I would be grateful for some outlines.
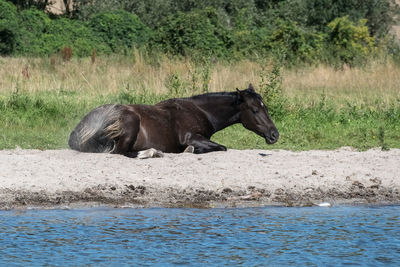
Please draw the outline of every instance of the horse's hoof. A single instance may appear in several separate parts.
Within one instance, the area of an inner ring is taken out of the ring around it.
[[[154,152],[153,157],[156,158],[156,157],[159,158],[164,157],[164,156],[163,152],[159,150],[155,150],[155,154]]]
[[[150,149],[142,151],[139,151],[138,156],[136,156],[140,159],[155,158],[159,158],[164,156],[162,152],[153,148],[150,148]]]
[[[194,146],[191,145],[187,146],[187,148],[182,152],[187,153],[194,153]]]

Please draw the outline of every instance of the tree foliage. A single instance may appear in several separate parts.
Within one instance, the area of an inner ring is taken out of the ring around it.
[[[356,24],[350,21],[346,15],[345,17],[337,18],[328,24],[329,31],[328,36],[329,43],[331,44],[333,54],[337,57],[342,61],[350,64],[356,60],[356,59],[361,60],[365,59],[375,48],[374,43],[374,38],[370,36],[368,29],[366,25],[367,20],[362,19]]]
[[[173,54],[189,55],[194,52],[198,52],[204,55],[211,55],[221,57],[227,56],[227,50],[231,43],[229,33],[222,25],[219,20],[215,10],[211,8],[207,8],[206,10],[195,10],[187,13],[179,12],[175,16],[170,16],[160,28],[157,35],[154,39],[154,43],[166,52]]]
[[[143,24],[137,16],[124,10],[113,10],[115,11],[101,12],[90,18],[88,25],[102,41],[110,47],[113,52],[119,52],[127,48],[131,48],[135,46],[141,46],[147,43],[151,35],[151,31],[147,26]]]
[[[216,57],[227,59],[235,59],[264,56],[275,57],[291,64],[303,63],[334,62],[353,64],[374,56],[379,48],[389,53],[400,53],[397,44],[388,35],[397,18],[400,18],[399,7],[394,0],[208,0],[152,0],[75,0],[73,9],[67,14],[55,16],[43,12],[51,0],[16,0],[12,1],[0,0],[0,54],[46,55],[55,53],[68,46],[72,49],[74,56],[89,56],[94,48],[97,53],[118,53],[125,52],[135,47],[145,47],[149,51],[156,50],[175,55],[187,56]]]
[[[42,40],[44,35],[50,26],[52,22],[51,20],[45,13],[34,8],[30,8],[32,9],[27,9],[20,12],[19,20],[18,21],[20,29],[18,33],[17,46],[17,51],[22,54],[32,54],[36,55],[41,54],[42,46]]]
[[[50,0],[9,0],[20,10],[35,8],[41,10],[45,10],[48,5],[52,3],[52,1]]]
[[[0,0],[0,54],[10,54],[14,51],[18,27],[17,20],[17,10],[15,6],[11,4],[4,0]]]
[[[50,19],[45,13],[34,8],[21,11],[18,19],[19,29],[17,39],[16,52],[25,55],[49,55],[57,52],[66,47],[70,47],[76,56],[89,56],[94,48],[103,53],[111,50],[101,42],[101,39],[94,34],[91,28],[87,27],[83,22],[66,18]]]

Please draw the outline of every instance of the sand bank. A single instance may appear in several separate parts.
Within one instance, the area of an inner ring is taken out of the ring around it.
[[[162,158],[155,158],[142,160],[129,158],[119,155],[81,153],[69,150],[0,150],[0,209],[23,207],[70,207],[82,205],[101,205],[147,207],[239,207],[272,205],[305,206],[328,202],[334,205],[344,203],[375,203],[379,204],[400,203],[400,148],[384,152],[377,148],[360,153],[347,147],[332,151],[314,151],[296,152],[281,150],[232,150],[199,155],[191,154],[167,154]]]

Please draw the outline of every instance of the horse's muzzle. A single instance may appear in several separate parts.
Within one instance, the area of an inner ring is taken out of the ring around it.
[[[264,135],[267,144],[273,144],[277,142],[279,138],[279,133],[277,129],[273,130],[271,130],[270,133],[266,134],[265,133],[265,137]]]

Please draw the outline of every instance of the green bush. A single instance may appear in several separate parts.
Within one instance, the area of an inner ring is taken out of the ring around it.
[[[327,30],[327,24],[336,18],[348,15],[351,21],[356,22],[362,19],[367,19],[367,25],[372,36],[381,38],[388,34],[393,25],[396,23],[400,10],[399,6],[395,0],[308,0],[266,0],[262,1],[256,1],[257,19],[261,26],[266,26],[278,18],[285,20],[291,20],[296,22],[301,26],[314,29],[324,32]]]
[[[260,48],[261,39],[252,23],[253,20],[251,15],[247,9],[245,8],[238,10],[234,22],[234,27],[231,32],[231,37],[233,43],[231,49],[235,57],[248,57],[260,52],[259,46]],[[270,35],[270,31],[266,34],[265,33],[262,35]]]
[[[137,15],[143,23],[153,29],[156,29],[162,20],[168,16],[177,12],[176,8],[173,4],[174,0],[153,0],[151,1],[145,0],[74,0],[75,9],[75,16],[82,20],[87,21],[96,14],[124,9],[129,12]]]
[[[83,56],[87,56],[91,55],[92,50],[95,49],[100,53],[106,53],[111,51],[106,45],[101,42],[101,39],[96,36],[95,35],[90,28],[86,26],[83,22],[76,20],[61,18],[62,19],[53,20],[51,24],[48,29],[48,32],[44,34],[42,40],[44,49],[46,54],[53,53],[54,51],[58,51],[64,47],[68,46],[72,48],[73,54],[80,57]]]
[[[123,10],[115,10],[115,11],[96,13],[89,21],[89,26],[93,31],[104,43],[108,45],[113,52],[121,52],[127,48],[138,47],[142,46],[147,43],[151,35],[151,30],[145,25],[144,25],[136,15]]]
[[[226,57],[228,54],[228,50],[232,43],[228,30],[224,28],[220,21],[218,19],[218,15],[214,9],[208,8],[204,10],[197,10],[187,13],[179,12],[175,15],[168,17],[166,21],[162,24],[158,31],[157,35],[154,39],[154,44],[166,52],[171,54],[188,56],[194,53],[195,54],[199,53],[206,56]]]
[[[212,58],[233,59],[275,57],[289,65],[325,62],[340,65],[344,63],[352,65],[362,63],[372,54],[381,57],[400,58],[400,46],[389,38],[388,31],[395,22],[400,10],[393,0],[323,0],[319,1],[309,0],[237,0],[207,0],[203,1],[183,0],[155,0],[151,2],[144,0],[80,0],[74,1],[74,10],[70,19],[54,15],[50,17],[42,10],[49,1],[10,1],[0,0],[0,55],[48,55],[58,52],[64,47],[71,47],[74,56],[89,56],[94,48],[98,54],[111,53],[124,53],[134,47],[147,47],[153,56],[160,52],[197,58]],[[31,8],[37,5],[39,9]]]
[[[378,0],[380,1],[372,0],[321,0],[317,1],[313,0],[301,0],[305,2],[305,7],[308,12],[303,12],[307,15],[306,24],[308,26],[316,27],[320,30],[325,30],[326,25],[330,22],[339,17],[349,16],[349,20],[355,22],[361,19],[367,19],[366,25],[368,26],[371,35],[380,37],[385,36],[396,22],[396,18],[399,12],[399,7],[395,2],[395,0]]]
[[[14,51],[18,26],[17,21],[17,10],[15,6],[3,0],[0,0],[0,54],[5,55],[13,53]]]
[[[110,52],[110,49],[106,45],[102,44],[101,39],[96,37],[91,30],[81,21],[63,18],[51,20],[44,12],[32,8],[21,11],[19,18],[19,28],[17,46],[17,53],[25,55],[49,55],[58,52],[64,47],[71,47],[74,55],[77,56],[89,56],[94,48],[101,53]]]
[[[323,37],[319,34],[307,31],[299,27],[296,22],[277,19],[272,29],[264,27],[257,29],[257,34],[260,39],[260,49],[265,52],[272,54],[280,60],[284,60],[290,64],[294,64],[302,62],[306,62],[310,63],[316,61],[323,46]]]
[[[42,11],[45,11],[48,6],[49,5],[53,3],[55,1],[49,0],[9,0],[9,2],[11,2],[16,6],[18,10],[22,10],[26,9],[35,8]]]
[[[334,57],[339,58],[343,62],[351,65],[359,61],[365,60],[375,49],[374,38],[370,36],[365,19],[360,20],[357,25],[349,20],[348,16],[337,18],[328,24],[329,31],[328,34],[328,40],[330,49]]]
[[[43,38],[43,34],[47,31],[52,22],[50,18],[43,12],[33,8],[29,9],[26,9],[20,12],[18,21],[19,27],[17,43],[16,51],[20,54],[31,54],[38,55],[42,54],[43,46],[41,39]]]
[[[231,49],[232,53],[234,57],[239,59],[243,57],[250,57],[261,52],[259,48],[260,48],[260,38],[255,34],[254,30],[248,29],[239,29],[232,32],[232,41],[233,43]]]

